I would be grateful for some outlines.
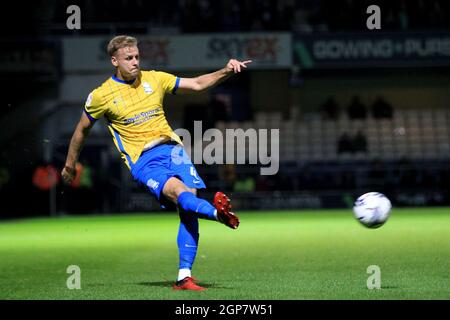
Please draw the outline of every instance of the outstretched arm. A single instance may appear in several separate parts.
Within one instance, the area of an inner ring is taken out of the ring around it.
[[[198,92],[206,90],[220,83],[227,79],[232,75],[241,72],[243,68],[247,68],[247,64],[251,63],[251,60],[247,60],[242,62],[235,59],[230,59],[225,67],[217,71],[212,73],[206,74],[193,78],[180,78],[180,81],[177,93],[187,93]]]
[[[75,177],[76,173],[75,167],[79,156],[84,144],[85,140],[89,134],[90,130],[94,123],[90,121],[84,111],[75,130],[70,143],[65,165],[61,173],[63,180],[67,183],[71,183]]]

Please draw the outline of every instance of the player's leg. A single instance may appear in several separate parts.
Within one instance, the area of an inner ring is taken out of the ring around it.
[[[191,269],[196,257],[199,239],[199,226],[197,217],[191,213],[187,212],[180,207],[178,209],[180,220],[180,222],[177,239],[177,243],[179,251],[179,267],[178,282],[184,279],[187,277],[191,277]],[[196,191],[197,190],[193,189],[188,191],[196,195]]]
[[[179,254],[179,270],[177,280],[173,286],[174,290],[189,290],[202,291],[204,288],[195,284],[191,271],[196,257],[199,239],[199,227],[197,215],[192,214],[192,212],[187,212],[178,205],[178,210],[180,219],[180,223],[177,238],[177,243]],[[187,188],[187,192],[189,192],[196,195],[196,189]]]
[[[180,224],[177,239],[180,257],[179,270],[179,278],[181,280],[174,284],[174,289],[201,290],[205,289],[195,284],[191,274],[191,269],[195,259],[197,251],[199,235],[197,218],[201,217],[206,219],[217,220],[215,208],[205,200],[196,197],[196,189],[205,187],[204,182],[199,178],[195,169],[187,158],[186,165],[183,161],[180,166],[173,164],[181,162],[163,161],[161,159],[171,159],[172,153],[171,154],[172,147],[166,145],[162,145],[144,153],[136,164],[132,168],[131,172],[135,180],[142,184],[147,186],[149,191],[156,197],[163,207],[167,200],[177,205],[179,209],[180,217]],[[182,181],[188,181],[188,186]]]
[[[162,192],[165,197],[177,205],[186,212],[192,212],[197,214],[199,218],[211,220],[217,220],[217,215],[216,208],[207,201],[203,199],[197,197],[195,193],[191,192],[194,188],[188,188],[182,181],[175,177],[170,177],[167,181],[164,186]]]
[[[182,181],[172,176],[166,183],[163,188],[162,192],[165,197],[171,201],[177,204],[180,218],[180,224],[177,238],[177,242],[179,253],[179,269],[177,281],[172,288],[179,290],[193,290],[200,291],[206,289],[197,285],[192,277],[191,271],[194,263],[197,252],[199,237],[198,217],[212,220],[216,220],[217,210],[205,200],[196,197],[196,189],[187,187]]]
[[[226,195],[221,192],[217,192],[214,198],[214,206],[207,201],[198,197],[194,194],[190,192],[188,187],[180,180],[176,177],[172,177],[165,184],[162,192],[166,198],[173,202],[183,209],[184,211],[197,213],[201,219],[215,220],[224,224],[233,229],[237,229],[239,225],[239,219],[235,214],[231,212],[231,205],[230,200]]]
[[[181,290],[192,290],[201,291],[205,289],[197,285],[192,277],[191,271],[196,257],[199,240],[199,229],[198,218],[194,215],[192,213],[186,212],[181,208],[179,208],[180,224],[177,238],[177,242],[179,253],[179,268],[177,280],[173,287],[174,289]]]
[[[181,208],[179,211],[180,223],[177,238],[177,243],[179,251],[179,271],[178,280],[182,280],[186,277],[191,277],[191,270],[196,257],[199,240],[199,229],[198,218],[191,214],[183,211]]]
[[[176,192],[182,190],[179,188],[175,190],[175,195],[172,195],[172,198],[176,197],[179,204],[187,211],[199,212],[205,214],[212,220],[212,213],[214,213],[214,219],[228,226],[233,229],[237,228],[239,224],[239,219],[235,214],[230,211],[231,207],[229,198],[219,191],[214,198],[214,207],[208,202],[193,195],[185,192]],[[192,163],[188,154],[180,144],[172,147],[171,151],[170,166],[170,170],[176,174],[186,187],[198,189],[206,188],[205,184]]]

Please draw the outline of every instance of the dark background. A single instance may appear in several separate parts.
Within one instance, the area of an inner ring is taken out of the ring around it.
[[[280,128],[280,170],[275,176],[260,176],[258,165],[218,166],[196,165],[208,188],[203,194],[207,198],[218,189],[231,193],[239,209],[350,207],[356,196],[369,191],[384,192],[396,206],[442,206],[450,204],[450,93],[450,6],[448,1],[439,0],[419,1],[288,1],[217,1],[195,0],[143,1],[38,1],[28,4],[18,2],[2,4],[1,49],[0,63],[2,95],[0,113],[0,218],[46,215],[108,213],[157,210],[159,206],[145,191],[133,182],[114,147],[103,123],[97,123],[79,159],[85,169],[79,187],[64,186],[61,181],[46,191],[34,180],[38,167],[59,173],[64,163],[69,141],[89,92],[84,89],[92,80],[91,91],[110,75],[112,71],[94,74],[84,71],[68,71],[64,66],[64,42],[68,39],[87,39],[94,36],[108,38],[125,33],[141,38],[148,36],[222,35],[288,33],[292,40],[292,63],[286,68],[276,68],[269,64],[264,68],[252,68],[210,92],[193,98],[168,97],[164,109],[173,128],[191,128],[194,120],[203,120],[203,131],[209,127]],[[337,46],[360,40],[373,45],[366,54],[338,55]],[[75,3],[81,8],[81,30],[68,30],[66,8]],[[368,30],[366,8],[374,3],[381,8],[381,30]],[[395,51],[389,58],[374,55],[375,45],[383,39],[391,42]],[[312,53],[313,47],[326,44],[333,58],[320,59]],[[180,76],[193,76],[213,70],[168,70]],[[409,51],[402,45],[413,38],[420,47]],[[165,66],[150,66],[164,71]]]

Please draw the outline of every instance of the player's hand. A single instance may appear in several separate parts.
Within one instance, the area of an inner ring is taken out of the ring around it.
[[[65,183],[69,184],[74,180],[76,173],[76,169],[68,166],[65,166],[61,172],[61,175]]]
[[[241,68],[247,68],[247,64],[251,63],[253,61],[251,60],[247,60],[242,62],[235,59],[230,59],[226,66],[227,72],[230,73],[232,72],[237,73],[241,72]]]

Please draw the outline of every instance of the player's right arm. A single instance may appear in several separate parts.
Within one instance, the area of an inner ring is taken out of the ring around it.
[[[65,165],[61,173],[63,180],[67,183],[71,183],[75,177],[76,173],[75,167],[82,149],[85,141],[88,136],[91,129],[94,123],[90,120],[84,111],[77,126],[71,139]]]
[[[81,116],[80,120],[75,130],[70,143],[65,165],[61,173],[63,180],[68,183],[72,182],[76,175],[76,164],[85,141],[89,134],[90,130],[96,121],[103,116],[106,110],[106,105],[103,96],[99,90],[95,90],[90,93],[86,101],[84,111]]]

